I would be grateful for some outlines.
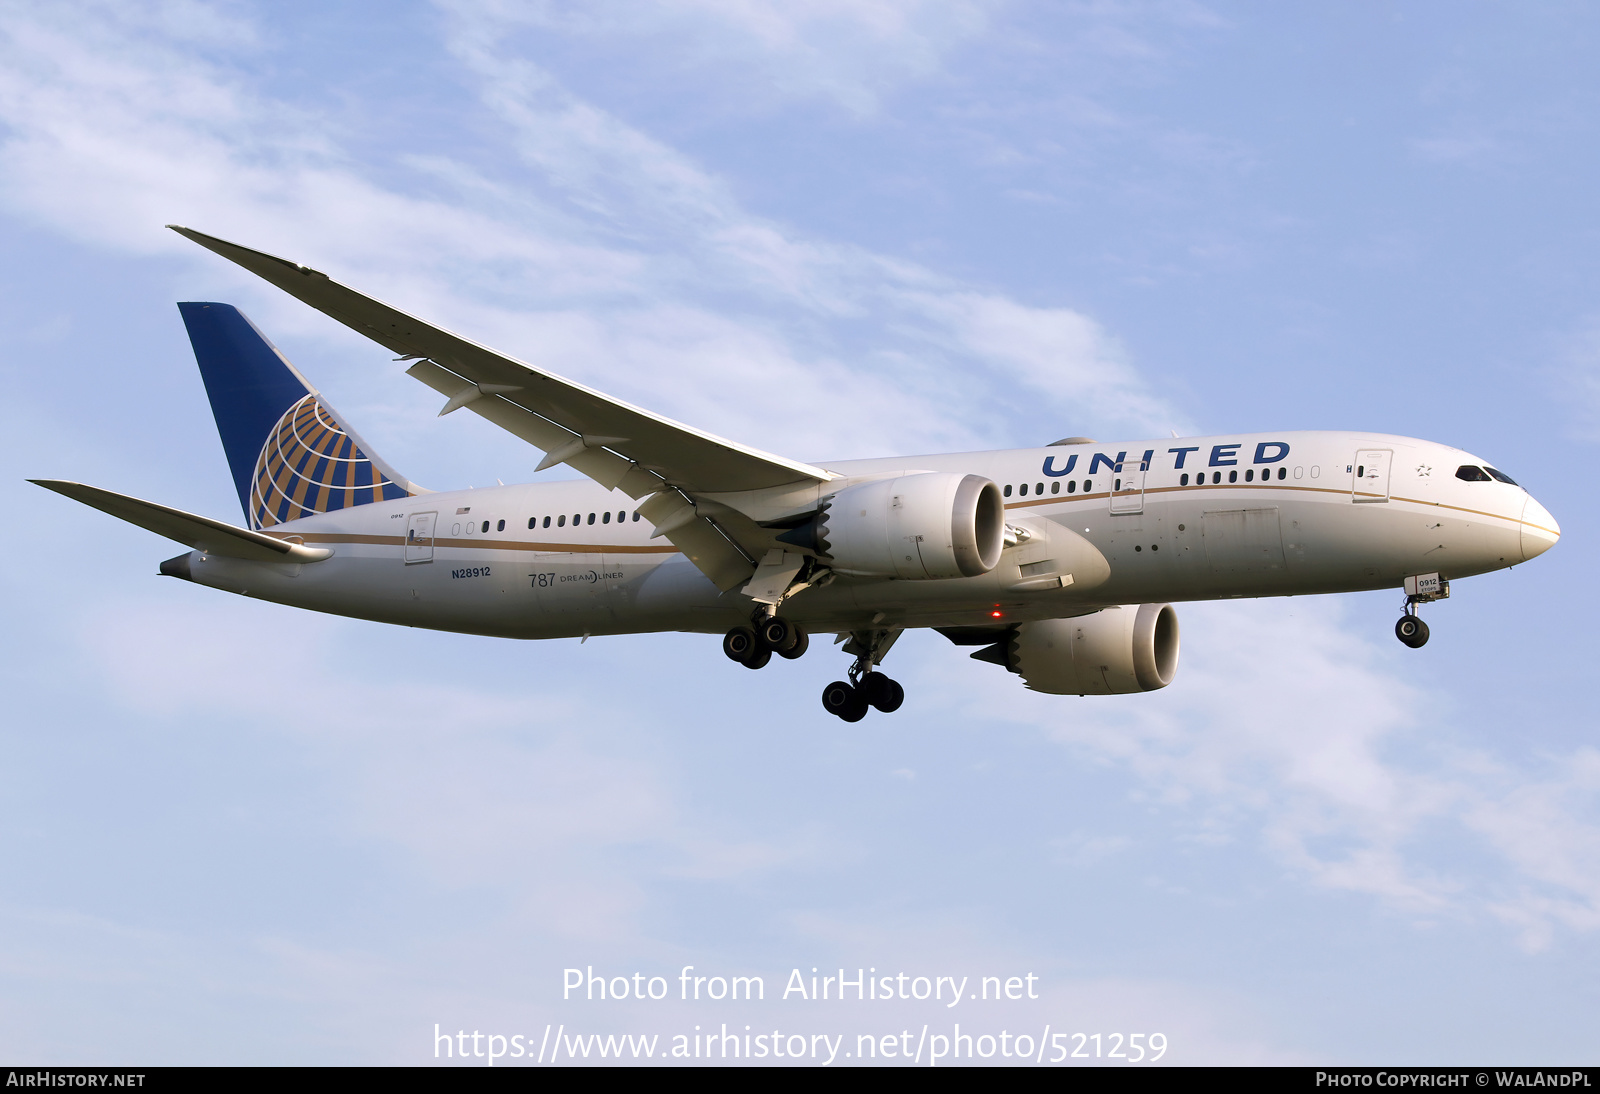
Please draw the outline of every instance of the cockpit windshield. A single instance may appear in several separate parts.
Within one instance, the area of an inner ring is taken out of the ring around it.
[[[1461,465],[1455,473],[1458,479],[1465,481],[1479,481],[1483,482],[1492,481],[1489,474],[1482,468],[1474,465]]]
[[[1492,478],[1503,483],[1515,486],[1518,485],[1514,480],[1500,471],[1492,467],[1486,467],[1485,469]]]

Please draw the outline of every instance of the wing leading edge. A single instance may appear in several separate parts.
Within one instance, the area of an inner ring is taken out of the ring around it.
[[[563,462],[604,486],[646,501],[640,510],[720,587],[727,590],[749,578],[764,547],[756,542],[741,547],[737,537],[695,503],[700,496],[819,484],[836,477],[824,469],[747,447],[657,415],[497,352],[351,289],[318,271],[178,225],[169,228],[224,257],[406,359],[415,359],[407,373],[448,398],[441,415],[464,406],[546,452],[539,470]]]

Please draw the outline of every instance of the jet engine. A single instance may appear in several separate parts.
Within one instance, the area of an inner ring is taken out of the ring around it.
[[[980,576],[994,569],[1001,558],[1005,525],[1002,495],[995,483],[981,476],[948,472],[917,472],[850,485],[825,501],[813,521],[778,538],[814,550],[839,573],[908,579],[938,579]]]
[[[974,658],[995,662],[1022,676],[1028,689],[1053,694],[1122,694],[1151,691],[1167,686],[1174,679],[1179,653],[1179,629],[1176,613],[1168,603],[1111,607],[1086,616],[1021,623],[1007,632],[998,643],[974,654]]]

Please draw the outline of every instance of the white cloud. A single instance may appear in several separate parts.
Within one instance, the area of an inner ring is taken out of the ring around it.
[[[868,114],[880,109],[882,98],[908,84],[936,76],[950,50],[983,34],[994,0],[801,0],[782,4],[767,0],[676,0],[666,3],[633,2],[600,5],[548,2],[514,6],[502,3],[449,2],[442,5],[460,20],[476,24],[484,34],[501,38],[524,26],[556,33],[614,54],[627,53],[631,65],[650,67],[665,76],[689,74],[718,87],[719,110],[735,111],[799,100],[822,100],[853,114]]]
[[[546,365],[706,427],[810,459],[1010,443],[1017,410],[1058,402],[1081,427],[1158,428],[1178,417],[1152,395],[1093,321],[1067,308],[1027,306],[846,243],[815,239],[743,211],[724,184],[686,157],[571,93],[526,59],[494,53],[494,41],[469,20],[452,29],[453,48],[538,185],[518,188],[445,153],[416,154],[406,161],[428,181],[429,197],[376,180],[342,148],[338,124],[267,96],[145,24],[135,33],[107,26],[95,38],[77,35],[53,8],[18,12],[0,73],[0,196],[13,211],[95,244],[148,253],[188,253],[211,276],[265,302],[267,329],[354,345],[347,336],[158,228],[177,220],[315,265],[352,284]],[[429,414],[417,392],[412,424],[420,429]]]
[[[1525,948],[1550,945],[1558,928],[1586,932],[1600,927],[1600,755],[1588,749],[1545,761],[1557,775],[1543,776],[1472,748],[1424,710],[1441,701],[1398,679],[1378,646],[1346,630],[1337,601],[1299,600],[1183,605],[1184,661],[1174,685],[1152,695],[1103,700],[1017,695],[1018,680],[987,667],[938,671],[917,684],[940,692],[940,702],[1030,723],[1076,753],[1133,772],[1153,799],[1189,825],[1194,838],[1211,843],[1253,842],[1317,887],[1367,894],[1417,921],[1490,915],[1515,925]],[[1074,833],[1059,843],[1068,855],[1089,855],[1123,835]],[[1490,872],[1463,864],[1487,852],[1498,860]]]

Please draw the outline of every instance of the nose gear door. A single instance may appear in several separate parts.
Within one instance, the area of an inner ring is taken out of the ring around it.
[[[1390,473],[1393,455],[1392,450],[1369,450],[1357,451],[1352,469],[1352,501],[1358,503],[1387,502],[1390,496]]]

